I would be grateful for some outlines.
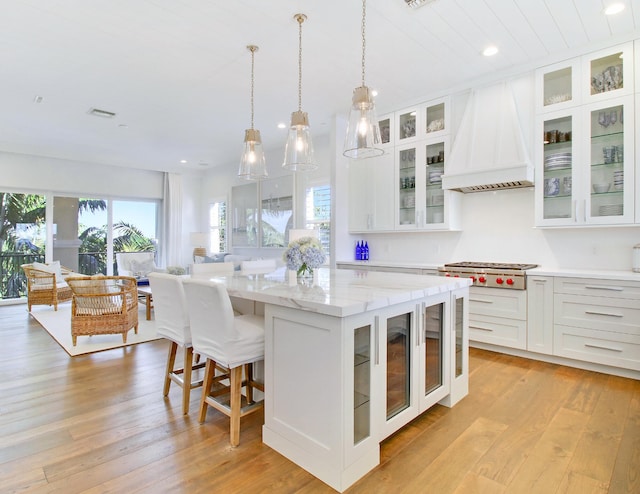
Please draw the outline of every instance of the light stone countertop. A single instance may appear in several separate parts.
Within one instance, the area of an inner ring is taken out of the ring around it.
[[[583,278],[604,279],[628,281],[636,281],[640,282],[640,273],[633,272],[631,269],[627,270],[586,269],[548,268],[541,266],[526,271],[527,275],[532,276],[541,276],[564,277]],[[337,264],[352,266],[355,270],[359,265],[366,266],[389,268],[412,269],[428,269],[435,270],[444,264],[415,263],[399,262],[375,261],[337,261]]]
[[[232,276],[212,276],[206,278],[224,283],[230,296],[339,317],[345,317],[383,308],[400,303],[423,299],[430,296],[470,286],[470,280],[462,278],[447,278],[435,276],[411,274],[322,268],[318,269],[317,284],[309,286],[289,282],[286,268],[280,268],[275,271],[264,274],[244,274],[238,271]]]

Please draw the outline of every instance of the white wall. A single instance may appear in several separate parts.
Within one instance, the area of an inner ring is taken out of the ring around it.
[[[163,172],[133,169],[103,165],[29,155],[0,152],[0,187],[2,191],[90,197],[91,196],[107,199],[124,199],[128,198],[162,200],[163,196]],[[182,175],[183,183],[182,244],[183,250],[181,257],[184,267],[192,261],[191,255],[193,247],[189,243],[188,234],[199,226],[201,215],[201,179],[196,175]]]
[[[0,188],[43,193],[49,192],[65,194],[80,194],[86,196],[94,195],[107,198],[128,198],[161,199],[163,195],[163,172],[139,170],[113,166],[90,164],[74,161],[20,154],[0,152]]]
[[[630,270],[632,263],[632,246],[640,242],[640,227],[596,227],[549,229],[534,228],[534,205],[533,188],[465,194],[462,198],[462,227],[460,232],[443,232],[392,234],[376,234],[352,236],[352,245],[357,239],[364,238],[368,241],[371,261],[394,261],[419,262],[427,264],[442,264],[446,262],[471,261],[536,263],[548,269],[567,268]],[[352,249],[349,256],[341,260],[353,260]]]

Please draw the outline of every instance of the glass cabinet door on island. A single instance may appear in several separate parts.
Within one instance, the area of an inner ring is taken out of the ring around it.
[[[372,370],[371,359],[371,326],[367,325],[356,329],[354,333],[354,439],[354,445],[371,436],[371,374]]]

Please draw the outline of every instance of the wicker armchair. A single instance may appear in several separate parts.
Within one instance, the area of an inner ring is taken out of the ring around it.
[[[58,302],[69,301],[72,297],[72,293],[71,289],[64,279],[64,275],[72,272],[66,268],[52,265],[39,265],[46,269],[51,269],[46,271],[42,269],[38,269],[32,264],[25,264],[21,266],[27,279],[27,287],[28,307],[29,313],[33,305],[52,305],[57,312]]]
[[[127,333],[132,327],[138,333],[138,308],[137,285],[135,278],[120,276],[96,276],[94,277],[69,277],[67,281],[73,293],[71,317],[71,326],[72,342],[75,347],[78,335],[122,334],[123,343],[126,343]]]

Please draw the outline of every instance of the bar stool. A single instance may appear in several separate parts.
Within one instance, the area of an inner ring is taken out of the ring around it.
[[[158,334],[171,341],[168,355],[165,373],[163,395],[168,396],[172,380],[183,389],[183,399],[182,404],[183,414],[188,414],[190,401],[190,390],[202,386],[203,379],[192,381],[192,371],[205,367],[204,363],[194,363],[192,340],[186,301],[182,280],[179,276],[153,272],[148,275],[154,303],[156,327]],[[184,351],[184,358],[183,367],[175,368],[175,363],[178,346],[183,347]]]
[[[252,364],[264,359],[264,318],[253,314],[235,316],[228,293],[223,285],[212,281],[192,278],[184,281],[194,351],[206,358],[206,365],[199,417],[200,424],[205,421],[208,405],[213,407],[230,417],[230,444],[235,447],[239,444],[240,428],[240,418],[262,408],[263,401],[253,402],[253,388],[264,391],[264,386],[253,379]],[[245,386],[246,404],[242,406],[241,388]],[[223,386],[221,382],[228,378],[230,386]],[[224,374],[216,376],[216,368],[221,369]],[[245,381],[241,378],[245,367]],[[224,398],[229,395],[228,405]]]

